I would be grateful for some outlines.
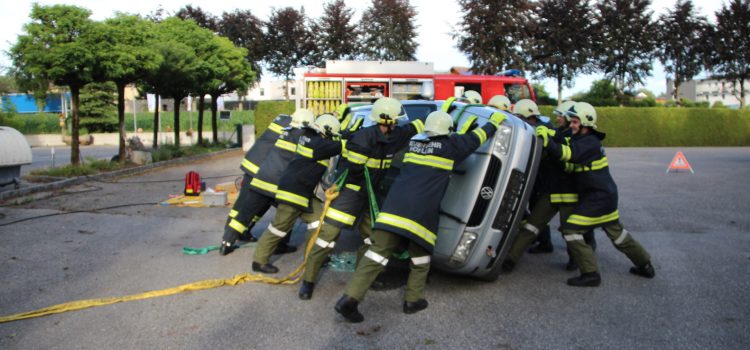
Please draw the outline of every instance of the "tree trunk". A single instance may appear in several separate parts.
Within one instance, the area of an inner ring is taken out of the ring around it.
[[[740,96],[739,100],[740,104],[739,108],[740,110],[744,108],[745,104],[745,91],[744,84],[745,78],[744,76],[740,78]]]
[[[79,97],[80,93],[80,86],[71,85],[71,100],[72,104],[71,113],[72,114],[71,125],[72,132],[71,139],[71,164],[74,166],[80,166],[79,132],[79,105],[80,101]]]
[[[216,95],[212,94],[211,97],[211,110],[212,134],[212,140],[214,144],[218,144],[218,135],[217,130],[218,128],[217,121],[218,99],[219,95]]]
[[[562,76],[558,76],[557,79],[557,103],[558,107],[561,103],[562,101]]]
[[[198,107],[198,123],[197,127],[198,137],[198,143],[199,145],[203,145],[203,140],[202,136],[203,128],[203,123],[205,98],[205,94],[201,94],[199,98]]]
[[[158,94],[155,94],[155,110],[154,115],[153,136],[152,148],[157,150],[158,146],[158,142],[159,122],[159,103],[160,103]]]
[[[182,99],[182,97],[174,97],[174,131],[175,145],[179,148],[181,144],[180,141],[180,103]]]
[[[125,146],[126,148],[125,131],[125,102],[124,97],[125,83],[116,83],[117,87],[118,99],[118,122],[119,144],[119,153],[118,151],[119,164],[121,165],[125,164],[126,157]]]

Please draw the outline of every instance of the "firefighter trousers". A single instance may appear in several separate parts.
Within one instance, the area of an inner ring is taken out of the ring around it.
[[[623,226],[618,220],[601,226],[610,240],[612,241],[616,249],[625,254],[635,266],[640,267],[650,262],[650,256],[646,250],[632,236]],[[578,265],[582,274],[587,273],[598,272],[598,268],[596,258],[594,252],[590,246],[584,242],[583,235],[586,231],[573,229],[563,229],[563,234],[571,257]]]
[[[253,261],[262,265],[268,263],[270,258],[278,245],[281,241],[290,235],[289,233],[293,228],[297,218],[301,218],[307,225],[306,242],[310,235],[320,224],[319,220],[322,213],[322,202],[317,199],[313,199],[310,204],[314,212],[306,212],[296,207],[284,203],[280,203],[277,208],[275,217],[261,236],[256,247]]]
[[[317,281],[318,276],[323,264],[327,257],[333,249],[340,235],[342,228],[328,223],[324,222],[317,239],[308,257],[303,277],[304,281],[314,283]],[[372,233],[371,222],[371,218],[369,212],[365,211],[362,215],[358,228],[363,244],[357,249],[357,265],[364,254],[370,246],[371,242],[370,237]]]
[[[254,225],[266,213],[275,199],[266,196],[250,189],[249,184],[252,178],[245,174],[239,193],[238,197],[229,213],[225,226],[223,240],[230,243],[234,243],[242,233],[251,229]]]
[[[354,274],[347,283],[345,294],[359,301],[363,300],[366,293],[373,282],[388,263],[388,259],[399,244],[402,238],[401,236],[387,231],[375,229],[371,238],[372,244],[365,253],[363,258],[359,263]],[[413,241],[409,241],[407,250],[411,258],[410,265],[410,271],[406,286],[404,300],[408,302],[414,302],[425,298],[424,293],[430,268],[431,255],[427,250]]]
[[[536,202],[532,210],[531,214],[525,222],[522,222],[519,232],[509,251],[508,258],[514,262],[518,262],[526,250],[537,238],[541,231],[559,211],[561,228],[563,224],[572,213],[575,207],[567,205],[554,205],[550,202],[548,194]],[[595,247],[595,240],[593,230],[588,230],[583,234],[585,243]]]

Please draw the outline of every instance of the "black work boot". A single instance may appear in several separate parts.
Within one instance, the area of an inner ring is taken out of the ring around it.
[[[640,267],[631,267],[630,269],[630,273],[644,277],[649,278],[654,278],[655,276],[655,270],[651,263],[649,262],[644,265]]]
[[[303,300],[307,300],[311,299],[314,290],[315,284],[311,282],[308,282],[303,280],[298,294],[299,298]]]
[[[234,251],[236,247],[235,248],[234,244],[226,241],[222,241],[219,250],[220,255],[223,256],[227,255]]]
[[[279,243],[275,249],[273,254],[275,255],[291,253],[297,251],[297,247],[295,246],[287,245],[286,243],[282,242],[280,243]]]
[[[503,261],[501,267],[504,272],[508,273],[512,272],[515,267],[516,263],[516,262],[510,259],[507,259]]]
[[[567,280],[567,284],[571,286],[582,287],[595,287],[599,286],[601,282],[601,278],[599,272],[592,272],[590,273],[584,273],[577,277],[571,278]]]
[[[338,300],[335,306],[335,310],[344,317],[348,321],[352,323],[359,323],[364,320],[364,316],[357,309],[359,302],[355,299],[345,294]]]
[[[252,270],[256,272],[268,273],[269,274],[277,273],[279,270],[277,267],[269,263],[265,264],[262,265],[256,262],[252,262]]]
[[[427,308],[428,306],[428,302],[424,299],[419,299],[418,301],[412,302],[404,301],[403,306],[403,312],[407,314],[412,314],[418,312]]]

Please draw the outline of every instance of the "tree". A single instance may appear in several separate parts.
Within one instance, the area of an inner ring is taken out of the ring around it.
[[[674,86],[672,97],[679,105],[679,88],[682,83],[691,79],[701,71],[704,61],[705,43],[702,39],[707,28],[707,19],[695,13],[692,1],[688,0],[679,0],[675,5],[675,7],[659,17],[658,24],[658,37],[660,43],[655,54],[665,67],[665,72],[673,76]]]
[[[205,28],[215,33],[218,32],[218,24],[219,20],[213,15],[209,13],[205,12],[199,7],[192,7],[192,5],[187,5],[176,12],[174,16],[184,20],[192,19],[199,27]]]
[[[534,91],[536,98],[536,103],[539,105],[555,105],[560,104],[554,99],[550,98],[549,94],[543,84],[539,83],[532,83],[532,87]]]
[[[77,167],[80,163],[79,136],[79,102],[80,89],[93,80],[93,71],[96,59],[95,54],[100,43],[92,39],[91,33],[94,29],[94,22],[89,19],[91,12],[81,7],[66,5],[44,6],[34,3],[30,16],[31,21],[24,25],[24,34],[19,35],[18,40],[10,50],[10,56],[13,62],[13,74],[20,87],[29,90],[47,89],[49,81],[59,86],[68,86],[71,91],[72,132],[71,151],[71,164]]]
[[[745,80],[750,79],[750,0],[732,0],[715,13],[717,23],[709,38],[713,48],[709,55],[709,62],[712,69],[723,79],[731,80],[735,85],[737,81],[740,85],[739,94],[740,108],[745,107]]]
[[[104,83],[90,83],[81,89],[80,100],[80,123],[82,127],[87,129],[89,133],[98,132],[112,132],[118,129],[118,121],[115,116],[116,106],[114,102],[117,91],[116,85],[110,82]]]
[[[410,5],[409,0],[372,0],[371,6],[364,11],[361,22],[364,28],[361,37],[361,45],[362,54],[365,59],[391,61],[395,60],[408,61],[415,61],[415,53],[418,46],[415,19],[417,13],[414,7]]]
[[[576,94],[572,96],[572,100],[587,102],[595,106],[616,106],[619,104],[617,101],[618,92],[616,87],[615,87],[610,80],[602,79],[593,82],[588,92]]]
[[[157,25],[155,47],[163,59],[159,67],[150,75],[145,78],[143,82],[146,91],[174,99],[174,136],[176,145],[180,146],[180,102],[195,88],[197,79],[202,67],[196,52],[203,46],[210,42],[213,35],[209,30],[200,27],[192,20],[182,20],[176,17],[170,17]],[[158,120],[155,120],[155,126],[158,126]],[[156,131],[154,144],[156,148]]]
[[[236,10],[230,13],[224,12],[218,24],[218,30],[219,34],[231,40],[236,46],[247,49],[246,59],[252,65],[252,69],[255,73],[256,80],[259,80],[262,72],[260,64],[264,59],[267,51],[265,37],[263,30],[265,23],[257,17],[253,15],[251,11],[247,10]]]
[[[125,118],[125,87],[145,77],[160,67],[163,57],[152,47],[152,43],[155,39],[155,25],[135,15],[117,14],[116,16],[105,21],[105,31],[101,40],[106,46],[97,53],[99,69],[98,81],[111,81],[115,83],[117,92],[118,125],[119,139],[119,161],[122,165],[126,161]]]
[[[284,77],[285,81],[285,98],[288,99],[288,82],[292,73],[292,68],[310,63],[311,55],[314,51],[314,42],[312,33],[309,30],[304,10],[298,11],[290,7],[280,9],[273,9],[269,19],[266,23],[266,27],[268,50],[266,61],[271,72],[278,76]]]
[[[356,24],[352,22],[354,11],[353,9],[346,7],[344,0],[333,0],[325,4],[323,16],[313,23],[312,32],[316,34],[316,50],[313,64],[317,66],[323,66],[325,60],[356,59],[360,51],[358,44],[358,38],[360,34]]]
[[[12,76],[0,76],[0,94],[13,93],[17,91],[18,91],[15,80]]]
[[[655,43],[657,29],[652,21],[652,11],[648,10],[651,0],[601,0],[596,6],[598,10],[597,23],[594,30],[600,35],[596,43],[599,68],[603,71],[607,79],[613,80],[619,96],[623,96],[625,89],[643,83],[643,79],[650,75],[656,42]]]
[[[528,0],[459,0],[463,16],[458,25],[458,30],[453,32],[453,38],[457,40],[457,48],[468,56],[473,72],[483,74],[494,74],[508,68],[514,68],[525,69],[528,59],[524,52],[525,43],[529,37],[528,26],[533,7]]]
[[[561,103],[563,87],[572,87],[573,80],[578,73],[590,73],[593,69],[591,60],[593,48],[591,44],[593,36],[592,12],[588,1],[568,0],[542,0],[534,12],[531,37],[533,45],[529,45],[530,62],[539,77],[552,78],[557,82],[557,103]]]

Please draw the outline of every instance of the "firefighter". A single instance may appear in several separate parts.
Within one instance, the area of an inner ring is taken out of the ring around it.
[[[559,210],[561,227],[572,211],[573,207],[577,202],[577,197],[571,176],[565,172],[565,164],[545,155],[539,168],[538,178],[547,183],[546,192],[541,194],[533,207],[529,218],[522,224],[518,236],[511,246],[508,257],[503,263],[503,270],[509,272],[513,270],[527,246],[533,243],[542,232],[540,228],[546,226]],[[565,101],[553,110],[553,114],[556,116],[559,127],[549,134],[558,144],[567,144],[572,134],[565,112],[576,103],[572,101]],[[593,230],[584,234],[586,243],[595,248]],[[565,269],[570,270],[578,269],[574,262],[570,257]]]
[[[221,255],[226,255],[229,250],[237,239],[244,241],[253,242],[258,240],[249,232],[257,221],[258,216],[250,217],[250,207],[248,200],[252,197],[249,193],[250,189],[249,185],[253,176],[258,172],[260,163],[261,164],[279,136],[292,120],[291,116],[281,114],[275,118],[247,152],[246,153],[240,167],[244,173],[239,194],[229,214],[225,224],[223,241],[229,243],[229,248],[224,248],[226,244],[222,243]],[[243,226],[248,227],[242,233],[230,226],[230,224],[239,228]]]
[[[551,128],[550,124],[543,121],[539,118],[540,112],[536,103],[529,99],[523,99],[516,102],[512,110],[514,114],[524,120],[533,127],[541,125]],[[534,208],[537,203],[544,195],[549,192],[548,186],[549,182],[547,177],[551,174],[548,164],[542,163],[538,171],[537,177],[533,187],[531,197],[529,201],[529,208]],[[554,249],[551,240],[550,227],[545,221],[542,227],[537,230],[536,240],[540,243],[530,249],[529,253],[533,254],[546,253],[552,253]],[[529,218],[526,219],[522,225],[527,228]]]
[[[471,90],[466,90],[463,94],[461,99],[465,101],[470,104],[482,104],[482,97],[478,92]]]
[[[333,202],[327,212],[317,240],[308,257],[303,278],[308,285],[316,283],[317,278],[324,261],[335,245],[342,229],[354,227],[357,218],[361,218],[358,227],[359,234],[364,244],[358,249],[357,258],[358,262],[370,244],[371,220],[368,208],[368,200],[377,200],[368,196],[368,186],[365,171],[369,173],[371,188],[378,188],[382,179],[390,167],[394,154],[408,144],[410,138],[424,129],[423,121],[417,119],[406,125],[395,127],[396,121],[402,113],[402,105],[398,100],[387,97],[379,99],[374,103],[369,117],[376,125],[363,128],[354,133],[346,143],[341,157],[345,160],[343,168],[346,173],[345,183],[338,198]]]
[[[352,121],[353,115],[351,112],[351,107],[344,103],[339,105],[334,113],[340,123],[341,129],[341,138],[345,140],[349,138],[353,132],[360,128],[364,119],[360,118]]]
[[[238,214],[228,222],[220,248],[220,255],[226,255],[232,252],[235,248],[234,244],[239,234],[249,230],[248,225],[260,219],[273,203],[278,181],[283,171],[294,156],[297,140],[303,131],[300,127],[313,123],[314,119],[312,112],[304,109],[299,109],[293,113],[288,127],[282,129],[272,148],[266,150],[267,155],[259,167],[255,167],[256,172],[247,185],[249,189],[246,193],[241,205],[237,210]],[[287,253],[295,251],[296,248],[285,244],[280,246],[278,253]]]
[[[503,111],[511,111],[511,102],[506,96],[502,95],[494,95],[490,100],[487,104],[487,105]]]
[[[565,162],[571,163],[573,167],[573,178],[578,198],[577,204],[563,226],[563,234],[572,258],[578,264],[581,276],[568,279],[567,283],[572,286],[589,287],[600,286],[601,280],[594,252],[590,246],[584,242],[583,234],[587,231],[601,226],[616,248],[627,256],[635,266],[630,269],[631,273],[651,279],[656,275],[648,253],[620,223],[617,207],[618,194],[616,185],[609,171],[608,160],[601,142],[606,135],[597,130],[596,122],[597,116],[594,107],[584,102],[577,102],[566,112],[570,117],[570,125],[573,134],[570,145],[560,144],[550,137],[548,128],[541,126],[537,128],[537,134],[544,139],[544,144],[550,156]]]
[[[450,134],[453,126],[453,117],[442,111],[434,111],[425,120],[425,133],[412,138],[404,158],[403,166],[399,175],[392,186],[377,218],[372,237],[372,243],[348,283],[344,294],[336,304],[335,310],[351,322],[362,322],[364,318],[357,308],[376,277],[385,267],[392,253],[403,237],[408,240],[408,252],[411,258],[410,269],[403,305],[403,312],[409,314],[425,309],[429,305],[424,296],[431,257],[437,236],[440,203],[449,183],[453,168],[487,140],[492,138],[498,126],[506,118],[502,112],[496,112],[485,125],[465,134]]]
[[[315,123],[306,127],[298,140],[295,157],[283,173],[276,192],[277,211],[273,220],[262,235],[256,248],[252,266],[253,271],[268,273],[277,273],[279,268],[269,263],[269,259],[279,243],[285,238],[289,236],[288,232],[293,228],[295,221],[299,216],[307,224],[308,235],[318,227],[320,218],[322,214],[322,203],[314,194],[315,187],[328,167],[330,158],[341,153],[342,145],[341,141],[333,139],[339,135],[340,124],[336,118],[329,114],[323,114],[316,119]],[[312,285],[308,294],[312,295]]]

